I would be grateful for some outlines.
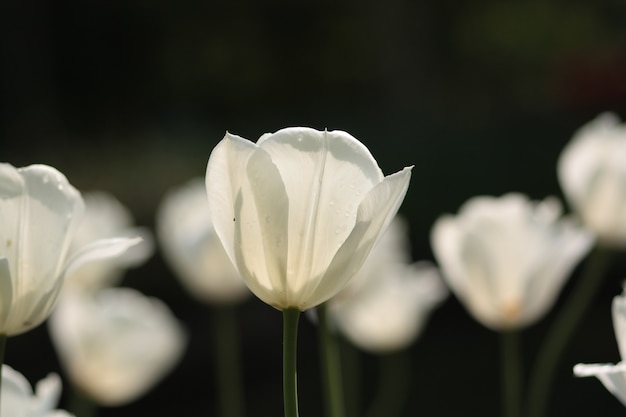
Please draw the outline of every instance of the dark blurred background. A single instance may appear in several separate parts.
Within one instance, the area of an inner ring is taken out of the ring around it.
[[[250,139],[283,127],[298,125],[349,131],[368,146],[386,174],[414,164],[413,180],[401,212],[409,220],[415,259],[432,259],[428,233],[439,214],[454,211],[473,195],[520,191],[537,199],[561,193],[556,176],[556,159],[577,128],[607,109],[626,117],[626,2],[619,0],[427,1],[190,1],[171,2],[138,0],[44,1],[6,1],[0,6],[0,144],[4,160],[18,166],[44,162],[59,169],[81,190],[107,189],[129,207],[140,225],[153,227],[155,209],[166,190],[204,173],[210,151],[227,130]],[[498,336],[474,322],[452,296],[434,315],[422,337],[411,349],[413,379],[405,416],[499,416]],[[174,415],[216,415],[211,358],[210,309],[191,299],[157,253],[148,263],[129,272],[123,284],[164,299],[192,334],[188,352],[178,368],[147,396],[125,407],[103,410],[101,416]],[[626,255],[617,255],[605,285],[563,357],[552,401],[552,415],[618,416],[624,409],[596,380],[572,378],[571,367],[576,362],[618,362],[609,306],[626,274]],[[281,416],[281,313],[252,299],[240,308],[248,416]],[[34,381],[59,368],[44,326],[9,341],[6,361]],[[300,396],[302,417],[322,415],[314,327],[302,320],[300,344]],[[553,315],[524,332],[524,355],[529,365]],[[376,356],[362,354],[365,393],[375,389]]]

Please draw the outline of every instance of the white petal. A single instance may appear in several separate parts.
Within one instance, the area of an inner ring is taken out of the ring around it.
[[[571,275],[573,270],[588,253],[594,244],[594,239],[592,235],[578,226],[565,219],[555,225],[551,225],[552,231],[545,239],[551,239],[550,247],[546,248],[543,258],[545,261],[538,265],[535,271],[529,270],[530,277],[525,292],[525,301],[527,305],[521,325],[528,325],[543,317],[554,304],[561,290]]]
[[[241,214],[242,222],[246,222],[256,215],[256,223],[260,232],[261,245],[256,247],[242,250],[243,260],[251,276],[243,276],[249,287],[257,296],[267,303],[281,309],[291,306],[294,295],[298,290],[298,283],[291,281],[287,283],[287,253],[289,240],[288,225],[290,207],[284,184],[277,169],[269,155],[264,150],[260,150],[251,156],[247,169],[252,194],[255,204],[255,213]],[[256,241],[253,237],[246,233],[250,228],[242,227],[237,237],[242,247],[246,246],[246,241]],[[262,282],[270,282],[270,289],[258,284]],[[257,262],[251,260],[255,258]]]
[[[142,237],[136,237],[130,238],[120,237],[116,238],[102,239],[89,244],[74,254],[72,258],[68,261],[63,274],[64,277],[70,275],[83,264],[91,261],[112,258],[120,255],[130,248],[141,243]]]
[[[624,293],[613,298],[612,305],[612,317],[614,330],[620,353],[622,359],[626,358],[626,296]]]
[[[0,258],[0,314],[3,322],[0,322],[0,329],[6,329],[6,322],[10,316],[12,304],[13,290],[13,285],[10,274],[8,260],[5,258]]]
[[[58,404],[61,393],[61,379],[57,374],[51,373],[44,379],[38,381],[35,387],[35,393],[37,401],[36,411],[37,409],[36,415],[46,415],[46,412],[53,409]]]
[[[367,194],[359,206],[355,225],[352,231],[333,259],[319,284],[306,300],[306,304],[299,307],[303,310],[322,303],[338,293],[358,271],[381,234],[389,225],[401,205],[409,185],[411,174],[411,168],[404,168],[403,170],[386,177]]]
[[[603,148],[600,143],[619,126],[619,119],[613,113],[604,113],[578,130],[572,139],[563,150],[558,160],[558,178],[566,195],[577,208],[583,203],[588,192],[589,181],[593,178],[593,173],[598,167],[598,162],[602,161]]]
[[[250,156],[259,148],[253,143],[240,137],[227,133],[223,140],[218,143],[211,153],[207,166],[206,177],[206,183],[209,213],[213,222],[215,230],[232,262],[236,265],[236,252],[242,249],[235,246],[235,226],[240,227],[237,223],[236,211],[241,211],[241,206],[236,209],[235,204],[243,204],[241,195],[243,186],[247,181],[246,167]]]
[[[609,392],[610,392],[626,406],[626,364],[622,363],[616,365],[604,364],[577,364],[574,368],[574,374],[579,377],[596,376],[602,383]]]
[[[20,417],[27,417],[30,412],[30,408],[33,394],[31,386],[23,375],[7,365],[2,365],[2,390],[0,394],[0,398],[1,414],[5,416]]]
[[[318,131],[308,128],[286,128],[264,138],[259,145],[268,152],[279,171],[289,199],[289,256],[288,265],[290,285],[294,286],[298,292],[306,291],[305,287],[312,282],[311,277],[319,277],[329,265],[336,252],[349,235],[355,223],[358,206],[370,189],[382,180],[383,175],[367,148],[352,136],[342,131]]]

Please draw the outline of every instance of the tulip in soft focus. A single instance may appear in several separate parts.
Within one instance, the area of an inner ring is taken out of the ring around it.
[[[559,219],[561,212],[560,204],[555,199],[547,199],[541,202],[532,202],[525,196],[518,194],[509,194],[499,198],[482,196],[473,198],[464,204],[456,216],[446,215],[438,219],[432,229],[431,238],[434,254],[451,289],[474,317],[484,325],[493,329],[502,330],[518,328],[532,324],[543,316],[554,303],[562,287],[573,269],[591,248],[593,241],[591,235],[567,219]]]
[[[436,268],[428,262],[410,263],[410,255],[405,222],[397,217],[369,255],[362,268],[342,291],[328,302],[331,315],[341,332],[353,343],[360,348],[375,353],[383,353],[395,351],[408,347],[417,337],[423,328],[432,309],[447,296],[447,290]]]
[[[109,259],[96,260],[83,265],[66,278],[65,288],[91,291],[117,284],[123,275],[125,268],[135,266],[145,261],[153,252],[152,238],[150,232],[144,228],[133,227],[134,222],[130,211],[111,194],[101,191],[93,191],[83,194],[85,205],[85,213],[70,244],[69,254],[77,252],[83,247],[100,239],[119,237],[133,237],[140,236],[142,240],[141,244],[136,245],[119,256]]]
[[[117,256],[128,248],[138,243],[140,239],[119,238],[96,241],[77,252],[68,260],[69,246],[84,210],[83,200],[79,192],[69,184],[66,178],[54,168],[43,165],[33,165],[18,169],[4,162],[0,167],[0,243],[0,322],[0,334],[11,336],[27,331],[43,322],[51,312],[65,277],[85,262],[100,258]]]
[[[367,148],[348,133],[340,131],[318,131],[308,128],[285,128],[273,134],[265,134],[255,143],[228,133],[212,152],[207,167],[206,182],[210,212],[217,233],[226,251],[251,291],[262,300],[280,310],[294,308],[302,311],[320,304],[338,293],[360,268],[381,233],[388,225],[402,202],[410,180],[410,167],[385,177]]]
[[[7,365],[2,365],[2,390],[0,395],[1,415],[8,417],[71,417],[71,415],[65,411],[54,409],[58,402],[61,392],[61,381],[57,374],[50,374],[44,379],[38,382],[34,394],[31,386],[24,376]]]
[[[147,297],[134,290],[126,288],[108,288],[93,293],[67,292],[50,320],[50,333],[64,369],[72,383],[97,403],[104,406],[119,406],[135,400],[151,388],[173,368],[182,356],[187,340],[186,332],[164,303],[157,299]]]
[[[559,180],[563,191],[574,210],[579,214],[585,226],[597,234],[600,244],[621,247],[626,246],[626,125],[620,123],[619,119],[613,114],[605,113],[581,128],[562,152],[558,165]]]
[[[612,313],[614,329],[620,354],[622,361],[615,365],[611,364],[577,364],[574,368],[574,375],[581,377],[596,376],[606,388],[626,406],[626,362],[623,361],[626,357],[626,294],[623,294],[614,298],[612,305]]]
[[[250,293],[224,249],[216,233],[208,211],[208,204],[204,179],[197,178],[170,192],[165,196],[158,210],[156,223],[160,245],[164,256],[191,294],[203,301],[214,303],[231,303],[238,302],[248,297]]]

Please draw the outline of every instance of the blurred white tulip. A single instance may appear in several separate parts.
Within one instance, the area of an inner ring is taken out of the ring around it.
[[[173,368],[182,356],[187,340],[186,332],[164,303],[157,299],[145,296],[134,290],[126,288],[108,288],[92,293],[73,291],[65,293],[50,321],[50,333],[62,364],[72,383],[99,405],[110,406],[119,406],[135,400],[151,388]]]
[[[49,374],[45,379],[38,381],[34,394],[31,386],[24,376],[7,365],[2,365],[2,390],[0,395],[1,415],[8,417],[72,417],[66,411],[54,409],[58,402],[61,392],[61,381],[57,374]]]
[[[114,258],[93,261],[85,264],[73,271],[66,279],[65,287],[75,290],[91,291],[117,284],[120,280],[126,268],[142,264],[153,252],[152,234],[145,228],[133,227],[134,221],[129,210],[111,194],[101,191],[83,193],[85,205],[85,213],[70,244],[70,254],[78,251],[84,246],[100,239],[116,237],[141,237],[141,243],[129,249],[124,253]]]
[[[578,130],[568,145],[564,148],[558,163],[558,175],[562,189],[573,209],[581,218],[585,226],[596,233],[600,244],[618,247],[626,247],[626,127],[614,114],[604,113]]]
[[[80,194],[59,171],[49,166],[35,165],[17,169],[3,162],[0,166],[0,217],[2,224],[0,231],[0,335],[12,336],[27,331],[43,322],[50,314],[66,276],[86,262],[101,258],[118,256],[141,239],[117,238],[95,241],[76,252],[68,259],[69,246],[84,211],[84,204]]]
[[[409,184],[411,169],[407,168],[395,174],[385,177],[367,148],[348,133],[340,131],[320,131],[299,127],[284,129],[272,134],[263,135],[256,144],[229,133],[212,151],[207,167],[206,182],[210,212],[217,233],[226,251],[251,291],[264,302],[280,310],[294,308],[302,311],[322,303],[340,291],[360,268],[382,231],[387,227],[403,200]]]
[[[203,178],[197,178],[178,188],[169,192],[163,199],[157,213],[156,223],[159,241],[164,256],[176,274],[192,295],[203,301],[211,303],[236,303],[246,298],[251,294],[224,249],[215,231],[209,214],[206,187]]]
[[[457,216],[447,215],[440,217],[432,227],[431,240],[434,253],[448,285],[473,316],[485,326],[498,330],[514,329],[532,324],[543,316],[553,304],[572,270],[589,251],[593,242],[592,236],[568,219],[559,219],[561,212],[560,204],[554,199],[546,199],[541,202],[531,202],[527,197],[520,194],[509,194],[499,198],[482,196],[472,198],[462,206]]]
[[[383,353],[395,351],[408,347],[417,337],[423,328],[430,313],[447,295],[448,291],[440,276],[436,267],[426,262],[410,263],[410,251],[405,222],[397,216],[368,257],[360,271],[340,293],[328,301],[330,314],[341,332],[357,347],[375,353]]]

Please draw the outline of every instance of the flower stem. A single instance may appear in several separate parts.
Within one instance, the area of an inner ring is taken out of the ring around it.
[[[407,350],[400,351],[381,355],[379,358],[380,369],[377,393],[365,417],[392,417],[399,416],[406,402],[409,391],[410,369],[410,356]]]
[[[212,310],[214,349],[214,358],[216,373],[216,382],[218,389],[219,416],[226,417],[243,417],[244,411],[243,391],[241,377],[239,335],[237,329],[236,308],[230,305],[219,305]]]
[[[602,279],[609,264],[610,250],[597,246],[587,261],[584,269],[569,297],[554,320],[545,338],[535,361],[530,378],[528,401],[528,417],[543,417],[546,412],[550,392],[560,356],[588,307],[594,298],[601,285]]]
[[[347,416],[359,416],[364,414],[361,411],[361,385],[363,378],[361,366],[361,352],[343,338],[339,340],[340,350],[340,356],[342,360],[342,373],[345,403]]]
[[[301,312],[297,309],[293,308],[283,309],[283,385],[284,417],[298,417],[297,375],[297,336],[299,316]]]
[[[519,330],[505,330],[501,332],[501,361],[503,392],[503,415],[506,417],[521,417],[522,365],[520,351]]]
[[[68,409],[72,414],[78,417],[96,417],[98,413],[98,407],[96,403],[87,395],[77,387],[73,384],[71,388],[69,400]]]
[[[324,391],[326,411],[327,417],[345,417],[345,409],[343,391],[343,385],[339,347],[337,339],[330,329],[330,325],[325,302],[317,308],[318,318],[318,325],[319,345],[322,370],[322,378],[324,385]]]
[[[0,334],[0,391],[1,393],[2,385],[2,374],[1,370],[3,366],[6,348],[7,335],[3,334]]]

